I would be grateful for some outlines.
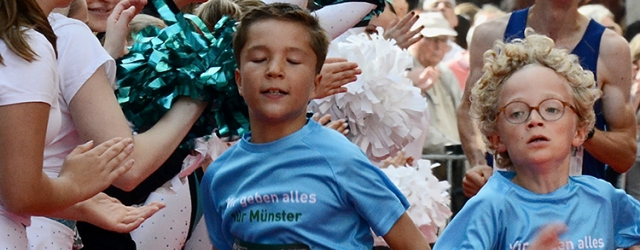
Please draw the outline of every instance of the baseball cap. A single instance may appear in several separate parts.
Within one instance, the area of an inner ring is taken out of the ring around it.
[[[425,12],[420,14],[419,13],[419,18],[413,26],[412,26],[411,30],[419,29],[420,25],[424,27],[420,33],[425,37],[435,37],[444,35],[449,36],[457,36],[457,32],[450,27],[448,22],[441,12]]]
[[[425,0],[422,6],[424,10],[430,9],[432,6],[437,0]],[[452,8],[456,7],[456,1],[454,0],[449,0],[447,1],[451,4]]]

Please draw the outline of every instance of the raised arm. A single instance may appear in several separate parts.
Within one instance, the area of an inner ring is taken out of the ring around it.
[[[636,156],[636,131],[634,109],[630,101],[631,77],[631,61],[629,47],[625,40],[610,30],[606,30],[602,38],[597,68],[598,84],[603,91],[602,102],[602,109],[609,131],[596,130],[594,136],[583,144],[586,150],[597,159],[609,165],[619,173],[623,173],[633,166]]]
[[[143,133],[133,136],[126,119],[116,99],[112,89],[108,82],[104,66],[100,66],[78,91],[70,102],[70,110],[81,140],[93,140],[98,143],[113,137],[133,137],[135,149],[129,158],[135,159],[135,166],[124,175],[113,183],[114,186],[126,191],[132,190],[166,161],[171,154],[175,150],[191,128],[206,106],[206,103],[200,103],[188,98],[180,98],[174,103],[169,111],[150,129]]]
[[[482,76],[483,58],[484,52],[492,47],[494,42],[501,37],[504,32],[504,28],[500,29],[494,27],[505,27],[500,20],[493,20],[476,27],[474,32],[469,51],[470,55],[470,72],[465,84],[465,88],[461,103],[457,111],[457,123],[462,146],[471,167],[467,172],[463,181],[463,187],[465,195],[469,197],[475,195],[478,191],[487,181],[492,174],[492,169],[487,163],[485,156],[486,148],[479,130],[475,121],[470,115],[471,99],[470,101],[471,90],[475,84]]]

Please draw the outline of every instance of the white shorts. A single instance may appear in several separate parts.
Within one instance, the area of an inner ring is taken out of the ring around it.
[[[46,249],[56,249],[71,250],[74,242],[74,231],[65,225],[61,223],[46,217],[41,217],[33,216],[31,220],[31,225],[26,229],[27,231],[28,240],[30,249],[35,250]]]
[[[9,217],[0,214],[0,249],[7,249],[28,250],[28,243],[27,236],[24,225],[9,218]]]

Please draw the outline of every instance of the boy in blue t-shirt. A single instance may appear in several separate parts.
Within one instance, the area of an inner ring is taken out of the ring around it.
[[[590,176],[569,177],[571,156],[574,149],[583,143],[595,122],[595,115],[592,106],[601,92],[595,85],[593,74],[580,67],[578,58],[565,50],[555,49],[553,40],[545,36],[530,34],[532,30],[527,30],[526,38],[506,44],[498,41],[493,49],[485,52],[484,74],[472,89],[472,109],[479,121],[479,127],[500,165],[509,167],[509,171],[498,171],[490,177],[487,183],[463,208],[450,223],[435,244],[434,249],[528,249],[532,250],[551,249],[613,249],[632,246],[640,244],[640,203],[621,190],[613,188],[609,183]]]
[[[305,10],[289,4],[275,3],[249,11],[241,20],[234,41],[235,56],[239,65],[235,76],[239,91],[249,107],[251,131],[216,160],[207,170],[202,182],[204,214],[210,238],[216,249],[371,249],[373,242],[371,231],[383,236],[388,244],[394,249],[430,249],[424,237],[405,212],[409,205],[402,194],[385,175],[370,163],[362,151],[340,134],[306,118],[307,103],[321,79],[320,71],[327,53],[329,40],[316,19]]]

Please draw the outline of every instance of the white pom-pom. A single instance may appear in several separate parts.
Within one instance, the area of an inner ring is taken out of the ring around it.
[[[421,159],[416,162],[417,168],[408,166],[392,167],[381,169],[389,178],[401,191],[409,201],[411,205],[407,212],[414,222],[421,230],[430,242],[435,242],[438,228],[445,226],[452,213],[449,206],[450,202],[450,197],[448,191],[450,184],[446,181],[439,181],[432,173],[432,168],[440,164],[433,164],[432,166],[430,161]]]
[[[312,101],[309,105],[309,109],[315,113],[329,114],[336,119],[344,118],[348,121],[350,132],[349,139],[356,144],[374,161],[380,161],[395,154],[410,142],[419,137],[425,131],[423,116],[427,106],[425,98],[421,94],[420,89],[414,86],[406,76],[406,69],[412,67],[412,60],[409,54],[396,46],[394,40],[385,40],[381,35],[373,34],[369,37],[366,33],[348,36],[345,41],[331,44],[329,51],[329,57],[341,57],[358,64],[362,72],[356,81],[345,85],[347,92]]]

